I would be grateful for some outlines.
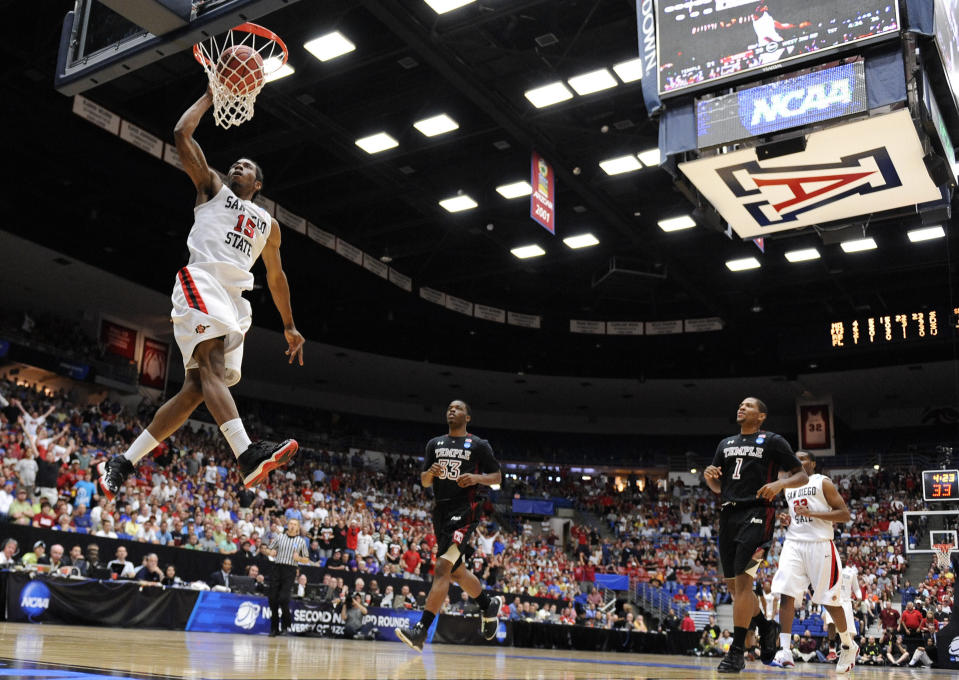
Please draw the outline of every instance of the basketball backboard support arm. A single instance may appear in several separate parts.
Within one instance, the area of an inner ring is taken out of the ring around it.
[[[74,10],[67,13],[62,27],[54,87],[64,95],[72,96],[109,81],[182,50],[190,48],[197,42],[247,21],[251,21],[294,3],[299,0],[228,0],[199,15],[187,24],[163,35],[154,35],[145,29],[89,54],[81,53],[89,15],[89,6],[78,2]]]
[[[100,0],[101,4],[111,9],[125,18],[156,36],[160,36],[190,24],[193,6],[193,0]]]

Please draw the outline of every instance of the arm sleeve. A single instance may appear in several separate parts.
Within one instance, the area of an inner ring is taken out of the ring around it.
[[[434,445],[434,441],[430,440],[426,446],[424,458],[424,463],[422,471],[428,470],[435,461]]]
[[[500,466],[493,453],[491,446],[484,440],[478,448],[478,452],[482,453],[480,461],[480,470],[484,473],[492,473],[500,470]]]
[[[712,465],[718,467],[722,467],[723,457],[723,442],[721,441],[717,446],[712,463]]]
[[[790,471],[800,467],[802,464],[796,456],[788,442],[778,434],[771,438],[769,443],[772,447],[773,459],[783,470]]]

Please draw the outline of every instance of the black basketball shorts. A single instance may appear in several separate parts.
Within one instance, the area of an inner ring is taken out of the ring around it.
[[[476,502],[469,505],[463,505],[449,508],[441,507],[436,507],[433,512],[433,526],[437,540],[438,556],[452,563],[451,571],[455,571],[463,562],[471,557],[474,551],[471,545],[473,535],[480,519],[481,503]]]
[[[724,578],[730,579],[739,574],[747,573],[755,578],[759,566],[765,558],[770,546],[775,525],[775,511],[773,507],[761,505],[740,505],[728,504],[721,509],[718,540],[720,560]]]

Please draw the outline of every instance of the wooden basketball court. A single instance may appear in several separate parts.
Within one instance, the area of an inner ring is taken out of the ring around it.
[[[690,657],[547,650],[434,645],[421,655],[398,643],[287,637],[271,638],[260,636],[0,623],[0,677],[67,677],[77,680],[109,676],[140,678],[309,678],[339,680],[366,679],[497,679],[522,678],[574,680],[580,678],[682,679],[724,677],[714,672],[717,660]],[[754,679],[795,677],[812,678],[838,678],[830,666],[804,663],[789,672],[750,663],[742,676]],[[853,673],[855,679],[953,678],[955,673],[943,670],[856,668]]]

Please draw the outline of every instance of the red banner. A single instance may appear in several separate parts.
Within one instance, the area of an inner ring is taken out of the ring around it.
[[[530,215],[532,219],[548,230],[551,234],[555,234],[555,175],[553,169],[535,150],[532,155],[531,166],[531,181],[532,189],[530,207]]]
[[[100,338],[106,352],[121,356],[130,360],[134,360],[135,356],[137,333],[135,330],[122,326],[106,320],[101,320],[101,333]]]
[[[145,338],[140,373],[140,385],[160,389],[164,389],[167,370],[167,364],[169,353],[169,344]]]

